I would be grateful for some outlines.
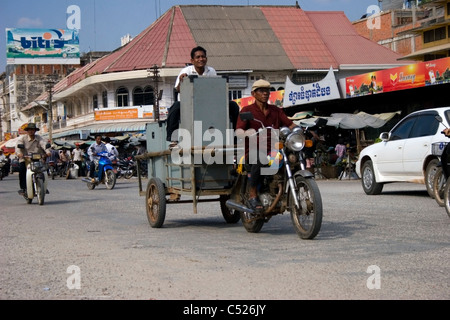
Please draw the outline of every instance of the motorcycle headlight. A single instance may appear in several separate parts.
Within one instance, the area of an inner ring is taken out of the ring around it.
[[[284,139],[288,138],[287,137],[291,132],[291,130],[287,127],[282,127],[280,130],[280,138],[284,140]]]
[[[298,133],[303,134],[303,131],[301,127],[299,126],[297,126],[293,128],[292,133]]]
[[[297,152],[302,150],[304,148],[305,142],[305,138],[303,134],[296,132],[298,133],[292,133],[287,137],[286,142],[286,146],[290,149]]]

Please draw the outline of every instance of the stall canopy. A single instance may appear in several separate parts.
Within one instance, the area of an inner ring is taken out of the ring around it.
[[[364,112],[360,112],[356,114],[340,113],[335,113],[328,117],[320,117],[316,116],[306,117],[302,119],[298,119],[299,115],[295,115],[289,119],[291,119],[298,125],[306,127],[312,127],[317,125],[319,121],[325,123],[329,126],[333,126],[337,128],[346,129],[361,129],[366,127],[379,128],[383,126],[396,115],[402,113],[399,111],[394,112],[377,114],[372,115]]]

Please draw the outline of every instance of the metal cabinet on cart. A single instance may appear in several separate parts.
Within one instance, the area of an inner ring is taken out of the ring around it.
[[[165,122],[147,124],[147,150],[152,153],[161,153],[161,157],[152,157],[148,162],[149,177],[158,177],[165,183],[166,187],[182,190],[222,189],[231,187],[233,179],[230,174],[233,164],[233,152],[226,147],[233,138],[233,133],[230,127],[226,78],[219,77],[191,77],[184,80],[181,85],[180,107],[181,119],[179,129],[179,149],[175,149],[168,152],[168,145],[165,138],[166,132],[166,126]],[[207,151],[211,148],[215,149],[211,155]],[[206,155],[202,152],[206,151]]]

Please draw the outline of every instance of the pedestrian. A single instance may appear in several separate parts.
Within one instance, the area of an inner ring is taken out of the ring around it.
[[[75,145],[76,147],[72,152],[72,157],[74,162],[78,167],[78,177],[86,175],[84,174],[83,159],[83,151],[80,147],[80,143],[76,143]]]
[[[345,144],[343,138],[339,138],[337,145],[336,144],[335,149],[337,157],[335,164],[338,165],[341,163],[344,158],[346,154],[346,151],[347,149]]]

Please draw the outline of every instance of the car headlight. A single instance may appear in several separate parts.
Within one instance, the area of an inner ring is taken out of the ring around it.
[[[286,147],[290,149],[297,152],[302,150],[304,148],[305,142],[305,138],[303,134],[299,133],[292,133],[287,137],[286,142]]]

